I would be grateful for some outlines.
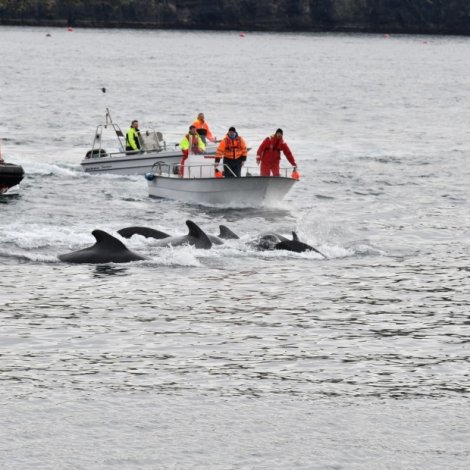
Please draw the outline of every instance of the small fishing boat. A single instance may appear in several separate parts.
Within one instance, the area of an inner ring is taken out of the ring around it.
[[[125,135],[119,126],[112,119],[108,108],[106,110],[106,120],[104,124],[99,124],[96,129],[92,146],[80,163],[85,173],[96,174],[108,173],[120,175],[143,175],[151,170],[154,163],[158,161],[173,166],[179,164],[183,155],[178,143],[166,143],[161,132],[153,130],[141,131],[138,136],[140,144],[140,151],[126,151]],[[209,155],[215,155],[216,144],[207,144],[205,153]],[[105,148],[115,148],[111,152]]]
[[[186,162],[181,176],[175,173],[175,168],[159,163],[155,164],[153,170],[145,175],[148,182],[149,197],[172,199],[193,204],[214,206],[214,205],[250,207],[263,206],[270,206],[280,202],[299,179],[289,175],[290,169],[281,169],[281,177],[267,177],[255,175],[258,169],[245,167],[241,177],[224,178],[222,172],[215,167],[214,163],[204,163],[194,164],[189,158]],[[225,167],[223,172],[228,172],[231,168]]]
[[[19,184],[23,180],[24,176],[24,171],[22,166],[9,163],[5,163],[1,162],[0,165],[0,194],[6,193],[9,189]]]

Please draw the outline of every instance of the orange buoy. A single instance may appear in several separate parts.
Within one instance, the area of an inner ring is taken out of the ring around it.
[[[67,31],[72,32],[73,30],[73,29],[70,25],[67,29]]]
[[[300,173],[296,170],[298,169],[294,168],[291,175],[291,178],[296,180],[300,180]]]
[[[244,32],[240,32],[239,35],[241,37],[245,37],[245,33]]]

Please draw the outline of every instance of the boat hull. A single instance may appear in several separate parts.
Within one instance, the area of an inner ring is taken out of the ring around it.
[[[84,159],[81,163],[82,168],[86,173],[95,174],[109,173],[119,175],[142,175],[151,171],[153,166],[157,161],[172,166],[180,163],[182,155],[180,151],[172,151],[170,152],[150,152],[134,154],[130,155],[124,154],[116,156],[109,156]]]
[[[167,198],[189,203],[205,205],[239,206],[248,207],[273,205],[282,200],[296,182],[296,180],[286,177],[272,177],[250,176],[238,178],[181,178],[169,176],[155,175],[153,179],[148,181],[149,196],[157,198]]]
[[[152,171],[153,165],[160,161],[162,165],[168,165],[167,169],[180,164],[182,157],[182,153],[180,149],[169,149],[171,150],[153,151],[148,151],[141,153],[127,154],[125,153],[105,154],[107,156],[93,156],[82,160],[81,165],[84,171],[91,174],[101,174],[108,173],[119,175],[143,175]],[[206,155],[215,155],[215,144],[207,147]],[[100,155],[99,151],[96,155]]]

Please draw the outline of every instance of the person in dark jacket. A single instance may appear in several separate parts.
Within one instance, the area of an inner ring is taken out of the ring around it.
[[[258,148],[256,160],[259,165],[260,163],[260,176],[280,176],[280,167],[281,151],[285,155],[290,164],[296,169],[297,168],[297,164],[293,155],[290,149],[283,139],[283,129],[277,129],[275,134],[265,139]]]
[[[211,142],[216,142],[216,138],[215,137],[212,133],[206,121],[205,120],[204,113],[200,112],[197,116],[196,120],[194,121],[192,125],[196,127],[197,131],[201,137],[205,145],[207,139]]]

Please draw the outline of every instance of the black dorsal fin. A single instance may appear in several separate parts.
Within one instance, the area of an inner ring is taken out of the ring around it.
[[[220,232],[218,236],[223,239],[239,239],[239,236],[237,235],[227,227],[224,225],[219,225],[219,228]]]
[[[194,246],[196,246],[196,248],[209,249],[212,247],[212,243],[206,233],[196,224],[190,220],[186,220],[186,224],[189,230],[188,236],[194,238],[195,240]]]

